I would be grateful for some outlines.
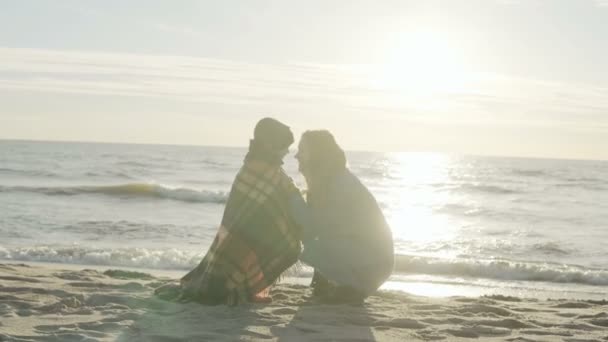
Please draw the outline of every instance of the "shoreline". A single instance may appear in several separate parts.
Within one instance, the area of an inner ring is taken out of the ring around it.
[[[554,299],[587,300],[608,300],[608,287],[604,286],[583,285],[572,283],[554,283],[538,281],[531,281],[501,280],[481,278],[440,277],[414,274],[404,274],[394,273],[379,290],[384,291],[396,292],[408,295],[436,298],[463,297],[475,298],[494,295],[514,297],[525,299],[537,299],[541,300]],[[6,260],[0,258],[0,264],[20,264],[47,268],[71,270],[79,270],[88,269],[102,272],[109,269],[151,274],[158,278],[179,279],[189,271],[181,269],[175,270],[152,268],[146,268],[123,266],[35,261]],[[296,285],[308,285],[312,279],[312,275],[299,276],[289,275],[289,269],[286,276],[281,279],[281,283]]]
[[[165,301],[153,296],[154,288],[175,278],[144,273],[140,270],[104,271],[115,267],[86,268],[80,265],[49,265],[1,262],[0,267],[0,341],[30,340],[41,341],[75,340],[124,341],[236,340],[305,341],[323,340],[344,341],[425,341],[434,340],[467,341],[474,339],[486,341],[608,341],[608,301],[578,300],[539,300],[505,296],[431,298],[389,291],[382,291],[368,299],[363,306],[317,304],[310,296],[310,289],[303,285],[282,283],[272,289],[272,304],[250,304],[233,308],[224,306],[205,306],[195,303],[178,303]]]

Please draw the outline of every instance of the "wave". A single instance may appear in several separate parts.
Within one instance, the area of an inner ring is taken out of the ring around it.
[[[482,216],[487,215],[491,212],[490,209],[474,206],[476,205],[471,205],[460,203],[446,203],[446,204],[434,208],[435,212],[445,213],[454,215],[475,216]]]
[[[510,189],[504,187],[488,185],[466,184],[461,187],[465,190],[470,191],[487,193],[498,194],[513,194],[521,192],[519,191],[518,191]]]
[[[115,163],[116,166],[124,166],[131,167],[144,168],[149,167],[152,165],[143,162],[135,161],[120,161]]]
[[[446,259],[439,258],[405,255],[396,255],[395,274],[416,274],[442,276],[482,278],[509,281],[537,281],[557,283],[569,283],[602,286],[608,286],[608,270],[588,268],[574,265],[512,261],[506,260]],[[136,248],[94,248],[79,246],[35,246],[33,247],[18,247],[6,248],[0,247],[0,259],[16,261],[29,261],[108,266],[114,266],[155,269],[189,270],[197,265],[203,256],[204,248],[199,252],[188,251],[174,248],[160,249]],[[296,266],[288,272],[288,276],[311,277],[311,269],[307,267]]]
[[[135,178],[133,177],[128,174],[124,172],[120,172],[107,170],[103,172],[95,171],[88,171],[83,174],[87,177],[98,178],[110,177],[115,178],[131,179]]]
[[[546,243],[538,243],[533,245],[533,251],[535,251],[543,253],[549,255],[568,255],[572,252],[556,243],[552,242],[548,242]]]
[[[52,196],[71,196],[85,194],[98,194],[126,198],[130,197],[141,198],[149,198],[168,199],[186,202],[213,203],[226,203],[228,195],[226,192],[218,191],[195,190],[186,188],[173,188],[151,183],[130,183],[126,184],[101,186],[81,186],[47,187],[11,186],[0,186],[0,192],[26,192],[37,193]]]
[[[554,185],[555,187],[562,188],[570,188],[581,189],[589,191],[604,191],[608,189],[608,188],[605,184],[600,183],[572,182],[570,183],[559,183]]]
[[[76,177],[81,176],[97,178],[106,177],[120,178],[127,179],[133,179],[133,177],[128,174],[124,172],[120,172],[112,170],[98,171],[85,171],[82,175],[76,174],[70,174],[68,170],[62,174],[54,172],[47,170],[25,169],[4,168],[0,168],[0,174],[6,174],[20,176],[42,177],[49,178],[59,178],[66,179],[72,177]]]
[[[582,176],[578,177],[568,176],[560,176],[558,182],[555,183],[554,186],[560,188],[578,188],[586,190],[597,191],[602,191],[608,189],[608,179],[604,178],[600,178],[591,176]]]
[[[526,169],[512,169],[511,172],[516,175],[520,176],[535,177],[546,177],[550,175],[545,171],[543,170]]]
[[[591,177],[572,177],[568,178],[564,178],[565,181],[572,182],[591,183],[604,183],[607,181],[604,179],[597,178]]]
[[[176,270],[188,271],[198,265],[204,256],[205,248],[201,248],[201,252],[186,251],[173,248],[161,249],[133,248],[89,248],[81,246],[37,246],[33,247],[0,248],[0,260],[5,260],[31,262],[45,262],[65,264],[88,265],[115,267],[124,267],[145,269]],[[291,277],[310,278],[313,274],[313,269],[301,263],[297,263],[284,272],[283,276]]]
[[[25,170],[9,168],[0,168],[0,174],[4,173],[5,174],[11,174],[21,176],[25,175],[37,177],[58,177],[59,175],[53,172],[46,170],[37,170],[31,169]]]
[[[477,183],[436,183],[431,185],[442,190],[456,191],[475,192],[494,194],[514,194],[522,192],[520,191],[504,187],[492,185],[484,185]]]
[[[502,260],[458,259],[448,259],[403,255],[398,255],[396,259],[396,272],[405,273],[482,278],[502,280],[523,281],[538,281],[558,283],[571,283],[604,286],[608,286],[608,270],[587,268],[574,265]]]
[[[19,261],[51,262],[56,263],[127,267],[139,268],[188,270],[197,265],[202,258],[203,254],[175,249],[120,248],[91,248],[79,246],[37,246],[31,247],[0,248],[0,259]]]

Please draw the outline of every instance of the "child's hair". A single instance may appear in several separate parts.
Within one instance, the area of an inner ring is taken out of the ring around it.
[[[288,126],[272,118],[262,118],[256,125],[254,131],[254,139],[250,140],[249,152],[244,160],[255,160],[264,161],[276,165],[282,164],[282,158],[281,151],[288,148],[294,141],[293,134]]]
[[[256,125],[254,129],[254,140],[260,143],[267,145],[274,150],[282,150],[289,147],[294,142],[294,138],[293,134],[288,126],[273,118],[266,117],[260,120]]]

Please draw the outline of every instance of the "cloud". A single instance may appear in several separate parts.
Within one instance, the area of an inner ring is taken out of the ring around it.
[[[528,4],[532,2],[537,3],[542,2],[539,0],[495,0],[495,2],[501,5],[519,5]],[[604,8],[608,8],[608,0],[585,0],[588,1],[593,5],[599,7]],[[553,0],[544,0],[545,3],[550,4]],[[576,1],[581,1],[579,0],[569,0],[573,2]]]
[[[495,0],[498,4],[507,5],[512,5],[521,4],[522,2],[522,0]]]
[[[223,60],[174,56],[163,56],[26,49],[0,48],[0,88],[5,89],[100,95],[155,97],[169,98],[185,101],[227,103],[268,103],[299,104],[313,101],[328,103],[357,102],[356,96],[364,89],[356,89],[357,85],[351,76],[336,69],[318,66],[299,64],[276,65],[254,64]]]
[[[36,49],[0,48],[0,89],[25,92],[61,93],[61,94],[164,99],[193,103],[206,103],[235,106],[255,106],[259,108],[315,112],[351,118],[374,118],[390,120],[412,120],[425,123],[492,125],[514,124],[519,125],[558,125],[576,128],[608,127],[608,89],[596,86],[543,81],[492,74],[475,74],[464,88],[457,90],[444,90],[421,95],[411,93],[403,89],[380,89],[370,81],[369,69],[359,67],[306,64],[302,63],[280,64],[257,64],[217,59],[186,57]]]
[[[186,36],[191,37],[200,37],[205,35],[201,32],[188,27],[187,27],[172,25],[161,23],[161,24],[154,25],[158,31],[171,33],[175,33]]]
[[[593,0],[595,4],[599,7],[606,8],[608,8],[608,0]]]

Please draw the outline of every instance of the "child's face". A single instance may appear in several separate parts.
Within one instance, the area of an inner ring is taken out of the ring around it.
[[[289,153],[289,149],[288,147],[284,149],[279,151],[278,154],[278,156],[282,159]]]

